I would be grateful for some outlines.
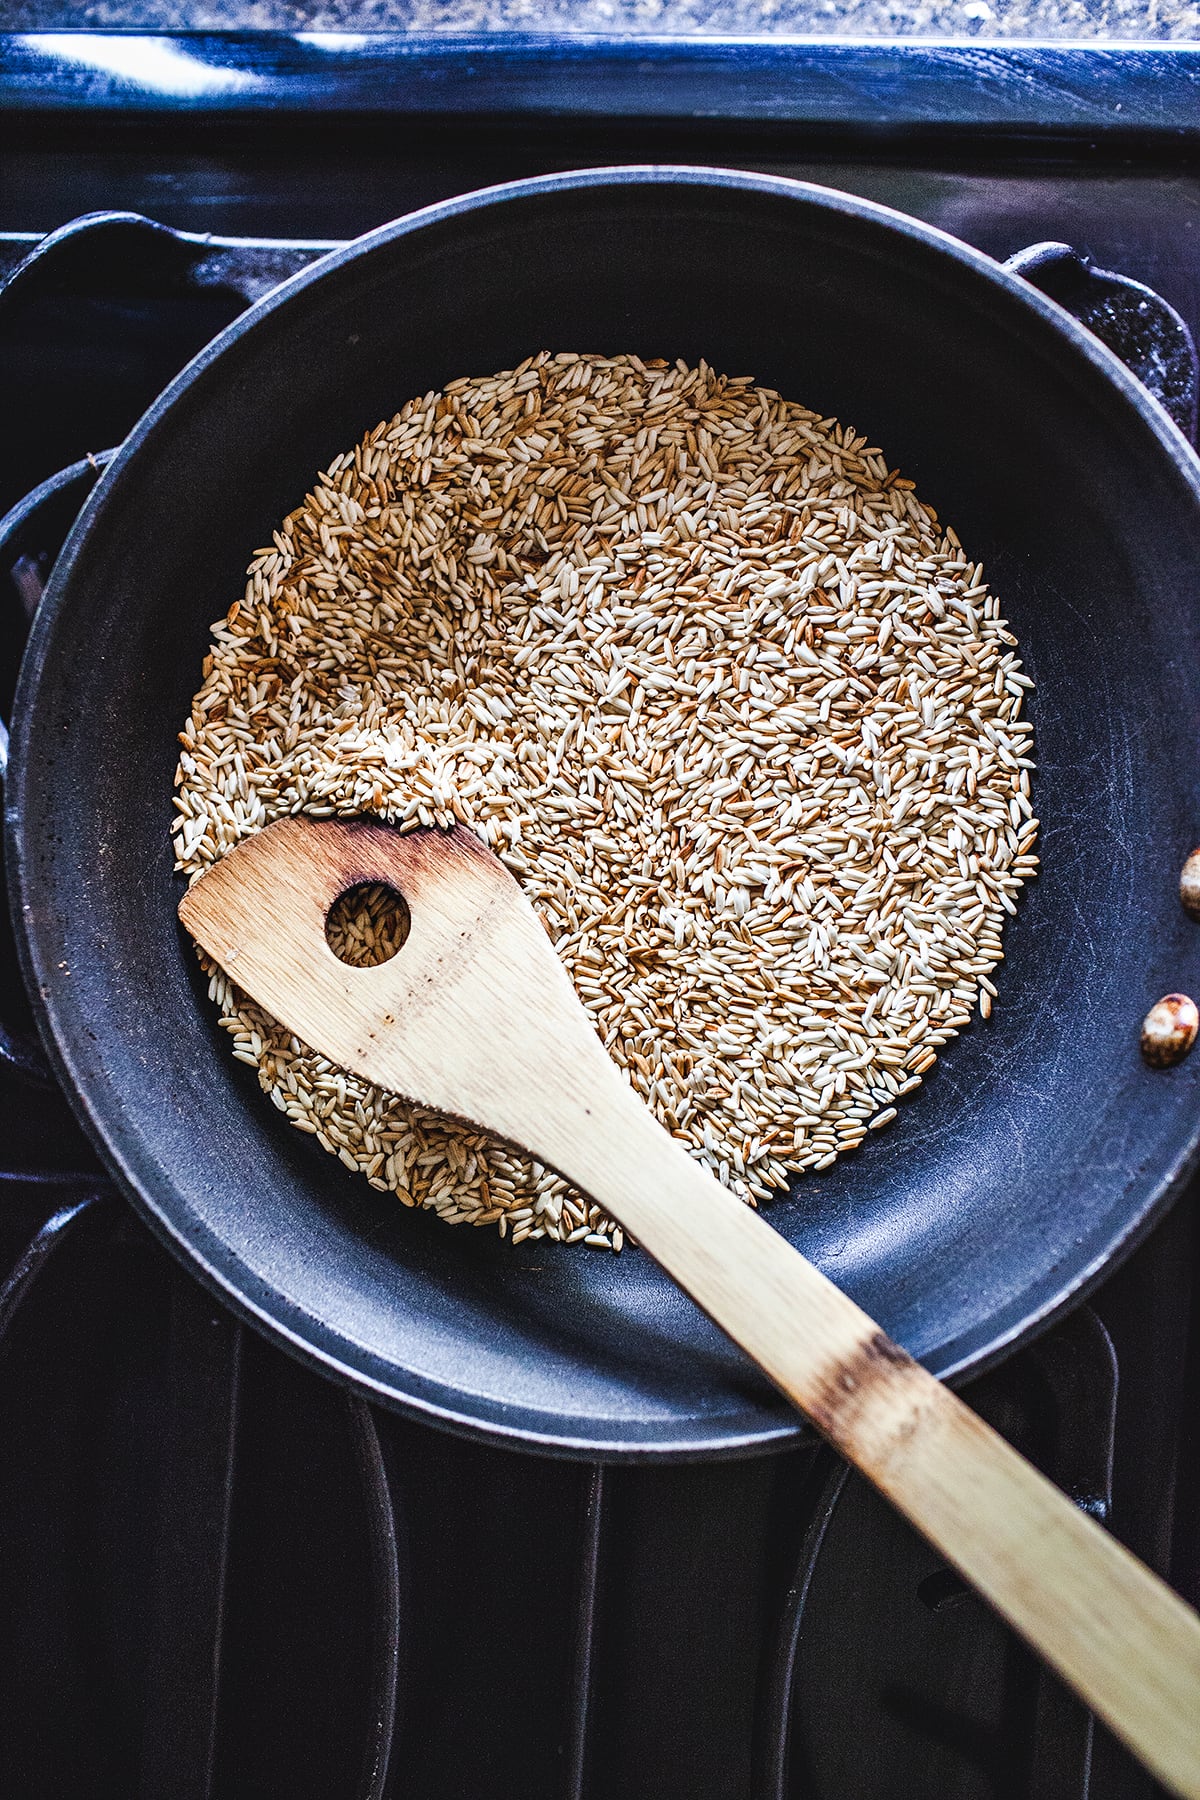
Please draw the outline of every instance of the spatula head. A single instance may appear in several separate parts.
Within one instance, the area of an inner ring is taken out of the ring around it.
[[[311,819],[300,814],[277,822],[247,839],[191,886],[178,911],[187,930],[239,987],[305,1043],[332,1061],[418,1104],[465,1119],[544,1157],[549,1147],[534,1140],[524,1096],[549,1084],[579,1080],[582,1064],[608,1063],[545,931],[519,886],[497,858],[464,828],[403,833],[366,820]],[[373,968],[357,968],[338,960],[325,937],[329,909],[345,891],[368,882],[384,882],[403,896],[411,921],[407,939],[392,960]]]

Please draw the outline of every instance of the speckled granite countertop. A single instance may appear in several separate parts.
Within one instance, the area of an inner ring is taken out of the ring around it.
[[[316,31],[508,32],[519,31],[601,32],[634,35],[798,35],[1002,39],[1187,41],[1200,39],[1200,0],[83,0],[0,0],[0,30],[202,29],[264,29]]]

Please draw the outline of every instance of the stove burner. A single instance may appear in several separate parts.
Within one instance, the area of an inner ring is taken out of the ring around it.
[[[0,1290],[0,1690],[4,1703],[3,1786],[15,1795],[329,1800],[329,1796],[557,1800],[818,1800],[1008,1797],[1120,1800],[1154,1791],[1109,1738],[897,1516],[816,1442],[775,1458],[697,1466],[595,1466],[545,1461],[454,1439],[372,1409],[303,1369],[230,1318],[166,1255],[111,1190],[36,1049],[7,937],[0,946],[0,1271],[10,1271]],[[77,510],[137,412],[229,316],[327,247],[319,242],[210,240],[118,215],[53,234],[0,297],[0,372],[30,430],[0,456],[0,709],[8,712],[23,629]],[[1189,1195],[1088,1305],[970,1387],[971,1404],[1194,1600],[1200,1598],[1195,1323],[1196,1202]],[[1054,226],[1027,197],[974,193],[989,244],[1003,251]],[[969,212],[961,179],[952,206]]]

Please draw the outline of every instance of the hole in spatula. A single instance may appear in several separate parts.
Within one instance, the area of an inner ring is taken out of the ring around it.
[[[384,883],[361,883],[343,892],[333,904],[326,918],[326,937],[331,949],[341,961],[358,968],[376,967],[390,960],[404,944],[410,929],[410,914],[406,903],[398,891]]]

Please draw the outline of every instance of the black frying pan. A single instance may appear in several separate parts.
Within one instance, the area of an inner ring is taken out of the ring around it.
[[[869,432],[986,565],[1033,673],[1043,871],[1008,930],[997,1014],[953,1043],[895,1125],[773,1206],[771,1220],[940,1375],[976,1367],[1062,1309],[1141,1233],[1188,1169],[1198,1137],[1200,1060],[1152,1073],[1137,1055],[1140,1017],[1167,990],[1200,991],[1200,932],[1177,902],[1178,868],[1200,834],[1200,467],[1182,437],[1110,353],[1028,285],[939,233],[862,201],[771,178],[705,170],[620,170],[534,180],[431,208],[338,252],[251,310],[202,354],[151,409],[102,479],[59,562],[32,634],[18,694],[7,818],[13,897],[26,973],[59,1071],[119,1180],[152,1224],[238,1309],[308,1358],[411,1412],[542,1448],[606,1455],[723,1455],[790,1441],[801,1424],[648,1260],[505,1242],[402,1211],[284,1124],[228,1050],[179,927],[168,834],[176,743],[214,620],[240,591],[247,558],[333,455],[411,396],[461,374],[508,367],[542,345],[707,359]]]

